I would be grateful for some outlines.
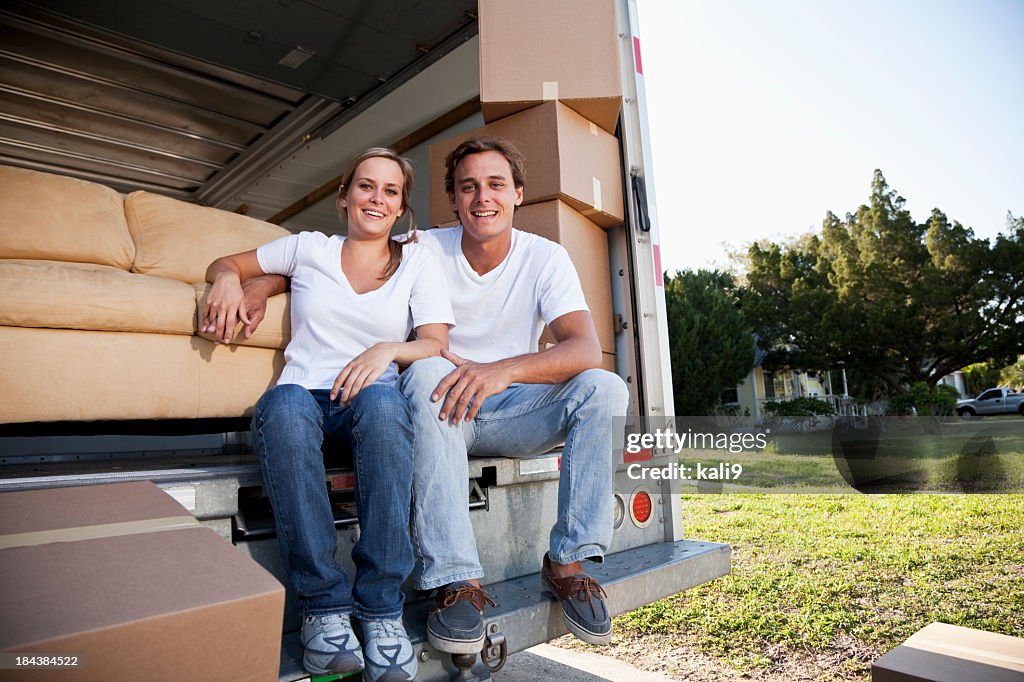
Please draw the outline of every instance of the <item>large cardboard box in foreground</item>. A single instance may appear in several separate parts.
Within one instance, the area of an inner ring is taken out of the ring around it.
[[[1021,682],[1024,678],[1024,639],[1010,636],[941,623],[932,623],[910,637],[904,643],[875,661],[872,667],[872,682]]]
[[[615,353],[615,346],[607,233],[565,203],[558,200],[518,207],[513,223],[516,228],[539,235],[556,242],[566,248],[579,276],[582,288],[592,315],[603,353]],[[554,338],[546,328],[541,337],[540,342],[554,343]]]
[[[620,73],[620,42],[615,0],[480,0],[478,4],[479,18],[481,106],[485,121],[491,122],[547,100],[559,100],[608,132],[614,133],[620,109],[623,91]]]
[[[0,493],[0,652],[78,656],[79,667],[39,670],[24,674],[34,680],[252,680],[277,680],[285,589],[272,576],[213,531],[200,525],[179,503],[149,482],[131,483]]]
[[[529,204],[561,198],[601,227],[612,228],[622,224],[624,217],[621,170],[618,140],[560,103],[549,102],[497,122],[452,137],[430,146],[430,221],[435,225],[450,222],[454,217],[444,185],[445,159],[458,145],[470,137],[499,136],[513,141],[526,159],[524,203]]]

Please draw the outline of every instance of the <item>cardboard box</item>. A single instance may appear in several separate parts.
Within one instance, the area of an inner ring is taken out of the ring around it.
[[[913,635],[904,643],[875,661],[872,667],[872,682],[1019,682],[1024,679],[1024,639],[940,623],[932,623]]]
[[[545,101],[559,100],[609,133],[614,133],[621,105],[623,89],[620,73],[621,48],[615,0],[516,0],[479,0],[480,79],[481,105],[485,121],[491,122]]]
[[[608,243],[607,233],[565,203],[558,200],[518,207],[513,224],[518,229],[539,235],[558,243],[566,248],[579,276],[582,288],[594,321],[602,351],[613,354],[615,350]],[[541,337],[541,342],[554,343],[554,338],[546,328]]]
[[[449,153],[468,138],[486,135],[505,137],[514,142],[526,158],[524,205],[560,198],[602,227],[612,228],[622,224],[624,217],[621,171],[618,140],[560,103],[549,102],[497,122],[450,138],[430,146],[430,222],[435,225],[449,222],[454,218],[444,184],[445,160]]]
[[[602,353],[602,368],[612,373],[616,373],[616,358],[615,354],[611,353]]]
[[[79,656],[78,668],[35,670],[28,677],[34,680],[277,680],[285,590],[270,574],[215,533],[199,524],[179,503],[149,482],[0,493],[0,614],[0,652]]]

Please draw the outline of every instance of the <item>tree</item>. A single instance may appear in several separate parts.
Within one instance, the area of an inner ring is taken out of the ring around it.
[[[999,377],[1001,385],[1020,391],[1024,389],[1024,355],[1021,355],[1015,363],[1004,368],[1001,372]]]
[[[963,368],[967,386],[968,395],[977,395],[987,389],[999,385],[1000,377],[1000,366],[991,360],[990,361],[973,363]]]
[[[883,382],[889,393],[897,393],[916,382],[924,382],[932,389],[940,378],[971,363],[993,358],[1003,365],[1018,354],[1024,327],[1024,220],[1008,215],[1008,232],[991,244],[935,208],[926,224],[915,223],[904,206],[905,200],[889,188],[881,171],[874,171],[870,201],[842,220],[828,211],[820,235],[810,235],[792,245],[756,244],[749,249],[748,296],[743,305],[769,355],[765,365],[782,364],[800,368],[826,368],[837,362]]]
[[[754,339],[752,331],[739,307],[739,292],[732,274],[716,271],[678,272],[673,276],[665,275],[665,290],[672,373],[676,414],[682,416],[703,416],[718,402],[723,390],[733,387],[749,373],[754,363]]]

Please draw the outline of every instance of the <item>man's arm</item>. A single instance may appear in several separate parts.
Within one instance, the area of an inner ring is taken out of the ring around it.
[[[440,418],[445,419],[450,415],[453,423],[458,423],[464,414],[467,421],[473,419],[485,399],[504,390],[513,383],[533,383],[554,384],[564,382],[585,370],[598,367],[601,363],[601,349],[591,315],[588,311],[575,311],[558,317],[549,326],[558,343],[553,347],[540,352],[530,353],[490,363],[478,363],[463,359],[445,350],[441,354],[456,365],[456,369],[440,382],[431,398],[436,401],[447,395],[440,411]]]
[[[247,279],[242,286],[250,322],[243,327],[244,338],[249,339],[265,316],[267,300],[273,296],[288,291],[290,287],[290,278],[273,274],[269,274]]]
[[[511,383],[535,383],[554,384],[566,381],[587,369],[600,367],[602,358],[600,346],[591,314],[587,311],[576,311],[562,315],[553,321],[549,327],[557,342],[555,346],[539,352],[526,354],[500,361],[508,364],[511,374]]]

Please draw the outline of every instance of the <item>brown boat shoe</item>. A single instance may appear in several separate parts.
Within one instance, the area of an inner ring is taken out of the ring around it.
[[[483,612],[486,605],[497,606],[484,589],[466,581],[459,581],[438,589],[427,622],[428,639],[432,646],[439,651],[452,654],[464,654],[477,653],[482,650],[484,639],[484,629]]]
[[[557,598],[562,608],[564,623],[571,633],[583,641],[597,645],[604,645],[610,642],[612,634],[611,620],[605,602],[607,595],[597,580],[582,572],[565,578],[557,578],[551,570],[551,560],[545,553],[542,570],[542,585]]]

